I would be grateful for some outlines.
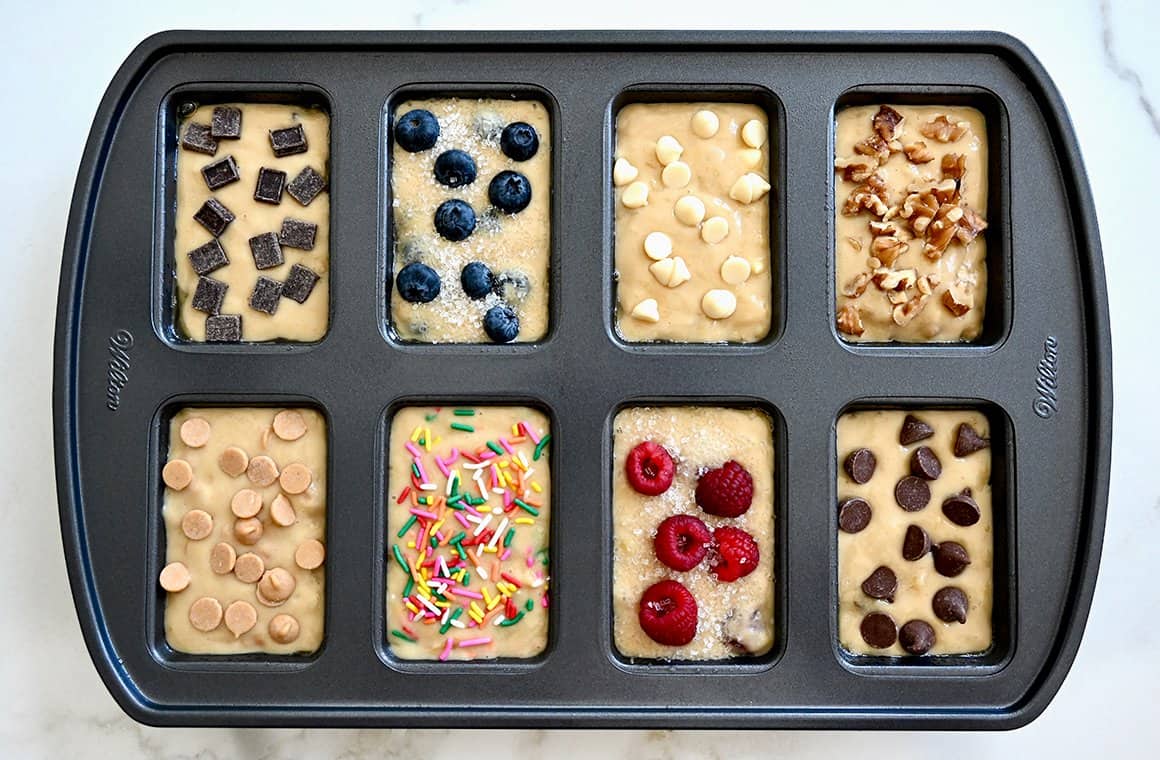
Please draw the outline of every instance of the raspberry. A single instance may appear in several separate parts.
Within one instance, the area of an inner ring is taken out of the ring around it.
[[[751,535],[742,529],[723,525],[714,531],[715,551],[710,561],[710,570],[720,582],[732,582],[753,572],[759,563],[760,553],[758,545]]]
[[[637,492],[651,496],[659,495],[667,490],[671,485],[674,473],[674,463],[667,450],[658,444],[651,441],[644,441],[633,448],[626,460],[626,472],[629,483]]]
[[[695,501],[706,513],[721,517],[735,518],[745,513],[751,505],[753,494],[753,478],[744,467],[731,459],[719,468],[708,471],[699,478],[695,494]]]
[[[695,636],[697,627],[698,611],[697,603],[691,592],[682,584],[673,580],[663,580],[646,589],[641,598],[639,609],[639,623],[646,634],[657,643],[668,646],[681,646],[689,643]]]
[[[654,549],[657,557],[662,563],[675,570],[688,571],[700,564],[707,552],[708,545],[712,539],[712,534],[701,520],[691,515],[675,515],[667,518],[659,525],[654,540]]]

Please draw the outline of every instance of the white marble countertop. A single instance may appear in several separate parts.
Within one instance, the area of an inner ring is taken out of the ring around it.
[[[876,4],[861,0],[783,4],[745,0],[705,8],[703,3],[590,0],[539,13],[530,1],[406,0],[355,3],[284,0],[274,3],[201,0],[195,3],[21,3],[3,2],[6,31],[0,62],[10,116],[0,119],[3,235],[0,251],[0,333],[7,362],[0,411],[8,426],[0,441],[0,524],[8,526],[2,554],[0,657],[0,757],[142,757],[251,758],[464,756],[480,754],[480,734],[464,731],[163,730],[141,727],[124,716],[104,690],[82,644],[62,561],[55,497],[50,416],[51,345],[60,253],[76,169],[95,107],[114,70],[140,39],[165,28],[590,28],[594,26],[633,28],[987,28],[1010,32],[1028,43],[1058,83],[1074,119],[1093,187],[1103,237],[1115,344],[1115,430],[1112,488],[1103,563],[1086,636],[1070,674],[1052,705],[1032,725],[1012,733],[936,734],[805,732],[606,732],[520,731],[484,736],[485,746],[503,756],[683,758],[761,755],[829,758],[846,754],[908,757],[1079,756],[1144,757],[1153,748],[1160,709],[1160,605],[1156,537],[1160,532],[1160,483],[1150,476],[1160,444],[1160,418],[1154,394],[1158,361],[1144,343],[1157,323],[1160,265],[1154,226],[1160,157],[1160,6],[1153,0],[1071,0],[1041,3],[983,0],[968,3]]]

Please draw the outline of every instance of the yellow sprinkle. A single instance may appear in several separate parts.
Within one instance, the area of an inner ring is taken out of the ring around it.
[[[474,618],[475,616],[482,617],[482,611],[479,607],[476,601],[472,601],[469,606],[469,614],[472,614]]]
[[[524,525],[532,525],[536,522],[533,518],[528,518],[522,517],[514,519],[515,524]]]
[[[415,588],[424,598],[431,599],[431,593],[428,587],[426,587],[425,583],[416,583]]]
[[[503,477],[508,486],[514,486],[514,478],[510,472],[504,472]]]
[[[413,432],[410,439],[411,443],[417,442],[422,433],[422,427],[416,427]]]
[[[454,577],[458,582],[462,583],[464,577],[466,573],[466,568],[461,568]]]
[[[495,546],[484,546],[483,550],[487,553],[497,553],[497,547]]]
[[[422,566],[426,559],[427,551],[425,546],[418,556],[416,563],[417,566]]]
[[[436,445],[440,444],[442,440],[441,436],[436,436],[434,442],[435,446]]]
[[[443,518],[434,523],[428,534],[433,536],[437,533],[444,524],[445,518]]]
[[[537,493],[542,493],[542,488],[539,483],[535,481],[531,481],[531,486],[533,490]]]
[[[501,468],[507,468],[509,465],[508,459],[507,461],[506,459],[499,462],[498,465]]]
[[[503,596],[497,595],[488,603],[487,608],[489,612],[496,607],[503,599]]]
[[[416,548],[415,547],[415,542],[413,541],[408,541],[407,544],[407,548],[412,549]]]
[[[516,467],[524,471],[528,470],[526,464],[522,462],[518,459],[513,459],[512,462]]]
[[[513,423],[512,428],[512,437],[519,437],[520,435],[519,430],[518,423]]]
[[[430,452],[431,448],[431,435],[429,427],[424,430],[424,443],[426,451]]]
[[[482,587],[481,592],[484,598],[485,604],[491,605],[490,604],[492,600],[487,587]]]
[[[445,601],[441,601],[435,600],[434,602],[435,606],[442,608],[446,608],[450,606],[450,602]]]

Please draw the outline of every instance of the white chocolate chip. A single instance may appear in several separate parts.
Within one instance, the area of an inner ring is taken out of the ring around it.
[[[613,181],[615,186],[621,186],[626,184],[635,180],[639,173],[638,169],[634,166],[625,158],[617,158],[614,164],[613,171]]]
[[[751,169],[757,168],[763,164],[764,155],[760,149],[745,149],[738,151],[738,156],[744,166]]]
[[[658,303],[655,299],[650,298],[642,301],[633,308],[631,315],[635,318],[642,321],[653,323],[659,322],[660,317]]]
[[[687,186],[691,180],[692,176],[692,171],[687,163],[680,161],[674,161],[663,169],[661,177],[663,183],[666,187],[679,188]]]
[[[639,208],[647,205],[649,190],[648,185],[642,181],[635,181],[628,185],[622,193],[621,198],[622,204],[628,208]]]
[[[765,263],[764,259],[759,259],[752,264],[752,273],[760,275],[765,272]]]
[[[728,220],[720,216],[714,216],[705,221],[701,228],[701,237],[706,243],[713,244],[719,243],[726,238],[729,233],[729,225]]]
[[[730,285],[738,285],[745,282],[751,274],[752,268],[748,260],[738,256],[732,255],[725,259],[721,266],[720,273],[723,280]]]
[[[664,135],[658,139],[655,150],[656,156],[662,166],[666,166],[671,163],[678,160],[683,152],[683,147],[676,138],[670,135]]]
[[[703,220],[706,212],[705,204],[697,197],[692,195],[688,195],[679,199],[674,206],[674,216],[682,223],[689,226],[696,226]]]
[[[771,187],[769,183],[759,175],[751,172],[745,174],[736,181],[731,188],[729,194],[731,198],[745,204],[749,204],[757,201],[764,197]]]
[[[757,119],[747,121],[742,127],[741,132],[741,137],[744,143],[750,147],[756,149],[762,147],[766,140],[767,134],[765,125]]]
[[[660,284],[670,288],[675,288],[691,279],[691,274],[683,258],[679,256],[658,260],[649,266],[650,271]]]
[[[660,260],[669,257],[673,250],[672,240],[667,234],[658,231],[647,234],[643,244],[644,251],[647,256],[654,260]]]
[[[718,117],[712,110],[700,110],[695,113],[692,118],[691,125],[692,130],[695,135],[701,138],[706,139],[713,137],[719,130],[720,122]]]
[[[707,292],[702,298],[702,311],[712,319],[724,319],[733,315],[737,305],[736,298],[732,292],[722,289],[714,289]]]

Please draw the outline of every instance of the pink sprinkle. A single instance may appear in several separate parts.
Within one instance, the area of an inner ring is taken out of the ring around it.
[[[404,445],[408,452],[411,453],[414,458],[418,459],[422,457],[422,452],[414,443],[410,442],[406,442]]]
[[[446,661],[449,657],[452,649],[453,643],[450,637],[445,638],[445,644],[443,649],[438,658],[442,661]]]
[[[544,608],[547,608],[549,605],[548,596],[546,592],[542,597],[541,599],[541,603]]]
[[[445,538],[442,532],[443,531],[436,531],[435,535],[439,542],[442,543],[445,541]]]
[[[500,562],[506,561],[510,557],[511,553],[510,547],[509,548],[504,550],[504,551],[500,556]]]
[[[445,460],[447,464],[452,464],[459,458],[460,454],[459,450],[456,448],[452,448],[449,454],[447,459]]]
[[[436,455],[435,461],[439,469],[444,477],[450,477],[450,471],[447,466],[445,462],[440,458]]]
[[[481,600],[483,599],[482,594],[463,587],[457,587],[447,590],[457,596],[461,596]]]
[[[426,471],[420,458],[415,458],[414,461],[418,468],[419,469],[421,481],[425,484],[430,483],[430,479],[427,475]]]
[[[510,507],[513,503],[513,497],[510,491],[505,490],[503,497],[503,504],[505,508]]]
[[[418,538],[416,542],[416,548],[422,547],[426,546],[428,539],[427,528],[425,525],[420,532]]]
[[[430,581],[439,583],[453,584],[457,582],[451,578],[440,576],[437,576],[430,578]]]
[[[461,648],[477,646],[489,644],[491,643],[492,639],[491,637],[477,637],[479,638],[465,639],[458,642],[458,646]]]
[[[497,456],[492,450],[486,449],[485,451],[481,452],[478,456],[481,461],[493,459]]]
[[[482,517],[482,515],[472,506],[469,505],[465,507],[465,511],[475,517]]]
[[[466,529],[471,528],[471,525],[460,511],[454,511],[454,516],[462,526]]]
[[[437,516],[433,513],[428,511],[422,510],[415,508],[411,508],[410,513],[418,517],[433,520],[437,519]]]
[[[526,555],[526,564],[528,568],[532,568],[534,565],[534,556],[531,548],[528,548]]]
[[[498,468],[493,465],[491,469],[491,488],[499,487],[500,484],[499,479]]]
[[[500,444],[509,455],[513,455],[514,452],[511,446],[504,437],[499,437],[498,440]]]
[[[540,442],[540,438],[534,431],[531,425],[525,421],[520,423],[524,432],[533,442],[533,443],[538,445]]]

